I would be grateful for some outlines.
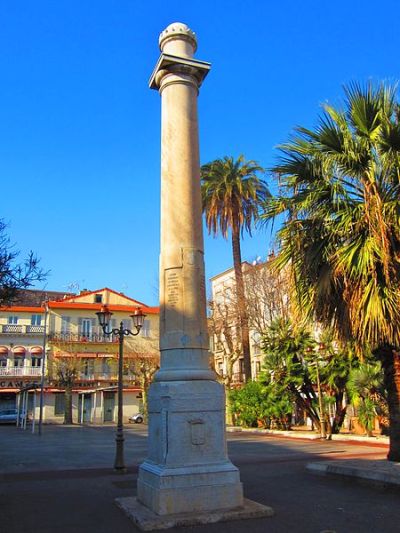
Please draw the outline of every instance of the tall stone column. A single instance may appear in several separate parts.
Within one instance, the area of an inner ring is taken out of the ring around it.
[[[206,317],[198,131],[197,102],[199,88],[210,68],[209,64],[193,58],[197,46],[195,34],[184,24],[174,22],[160,36],[161,54],[150,80],[150,87],[160,92],[162,104],[161,225],[160,287],[160,337],[161,365],[148,394],[149,433],[148,442],[148,457],[139,468],[137,497],[116,498],[117,503],[142,530],[165,529],[174,526],[268,516],[273,514],[273,509],[244,499],[238,469],[228,460],[225,433],[225,401],[224,388],[216,380],[216,375],[210,368]]]
[[[149,421],[149,451],[147,460],[140,466],[138,482],[138,501],[158,515],[238,508],[244,503],[238,469],[227,458],[225,434],[225,399],[223,386],[217,383],[209,362],[209,344],[207,330],[203,246],[197,104],[199,88],[210,68],[209,64],[192,58],[197,46],[195,34],[184,24],[174,22],[161,33],[159,41],[162,52],[150,80],[150,87],[160,92],[162,105],[161,223],[160,287],[160,336],[161,366],[148,393]]]
[[[204,379],[215,379],[209,367],[209,345],[207,331],[203,241],[197,106],[197,99],[200,85],[210,69],[210,64],[192,59],[196,48],[195,34],[183,24],[171,24],[160,36],[159,42],[162,53],[150,81],[150,87],[159,91],[162,101],[161,210],[160,298],[160,346],[162,363],[156,381]]]

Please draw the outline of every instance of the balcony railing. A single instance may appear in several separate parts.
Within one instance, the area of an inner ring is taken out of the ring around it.
[[[89,380],[87,381],[105,380],[118,381],[118,376],[117,372],[80,372],[79,375],[78,380]],[[123,375],[123,381],[135,381],[136,379],[135,374],[130,373]]]
[[[232,378],[232,382],[236,384],[240,383],[244,383],[245,381],[245,374],[240,372],[236,372],[238,373],[233,373]]]
[[[77,342],[82,343],[82,342],[105,343],[114,343],[118,342],[118,337],[113,335],[107,336],[101,331],[95,331],[88,333],[50,332],[47,339],[51,342]]]
[[[41,367],[0,367],[0,376],[16,377],[27,376],[41,376],[41,371],[42,373]]]
[[[22,325],[6,324],[1,326],[1,332],[5,334],[14,334],[41,335],[44,333],[44,326],[28,325]]]

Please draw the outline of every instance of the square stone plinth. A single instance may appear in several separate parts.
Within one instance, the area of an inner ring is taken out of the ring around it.
[[[273,516],[274,512],[272,508],[247,499],[243,499],[243,506],[232,509],[226,509],[203,512],[174,514],[170,515],[158,515],[143,505],[134,497],[123,497],[115,500],[117,504],[134,523],[138,528],[144,531],[148,531],[166,529],[179,526],[191,526],[211,523],[245,519],[269,517]]]

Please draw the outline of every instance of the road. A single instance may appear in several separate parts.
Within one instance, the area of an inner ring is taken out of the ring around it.
[[[136,495],[137,466],[146,456],[147,431],[145,426],[131,426],[126,429],[126,459],[128,475],[116,475],[111,468],[115,451],[113,427],[85,427],[45,426],[41,437],[13,427],[3,426],[0,430],[0,492],[0,533],[95,533],[129,533],[137,530],[114,504],[115,497]],[[368,485],[362,485],[352,480],[314,476],[304,469],[309,461],[343,459],[356,457],[365,460],[385,457],[386,448],[358,443],[297,440],[271,436],[234,433],[228,435],[228,447],[230,458],[240,469],[246,497],[273,507],[276,514],[271,518],[223,523],[191,528],[201,533],[224,532],[240,533],[246,531],[280,533],[318,533],[322,532],[353,533],[375,532],[394,533],[400,531],[399,492]]]

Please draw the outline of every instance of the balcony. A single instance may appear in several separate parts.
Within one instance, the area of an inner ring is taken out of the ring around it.
[[[233,373],[232,378],[232,383],[235,384],[240,384],[245,382],[245,374],[240,372],[235,372],[237,373]]]
[[[118,381],[118,376],[117,372],[113,372],[80,372],[77,380],[88,381],[104,381],[102,380],[109,381],[107,380],[114,381]],[[135,374],[129,373],[123,375],[123,381],[135,381],[136,383],[136,378]]]
[[[41,376],[42,371],[41,367],[0,367],[0,377],[4,376],[11,377],[26,377]]]
[[[14,335],[44,335],[44,326],[28,325],[24,325],[6,324],[1,326],[1,333],[5,334]]]
[[[50,332],[48,336],[48,340],[55,343],[60,342],[67,342],[84,343],[88,342],[97,343],[118,343],[118,337],[113,335],[107,336],[99,329],[97,329],[89,333],[74,333],[54,332]]]

